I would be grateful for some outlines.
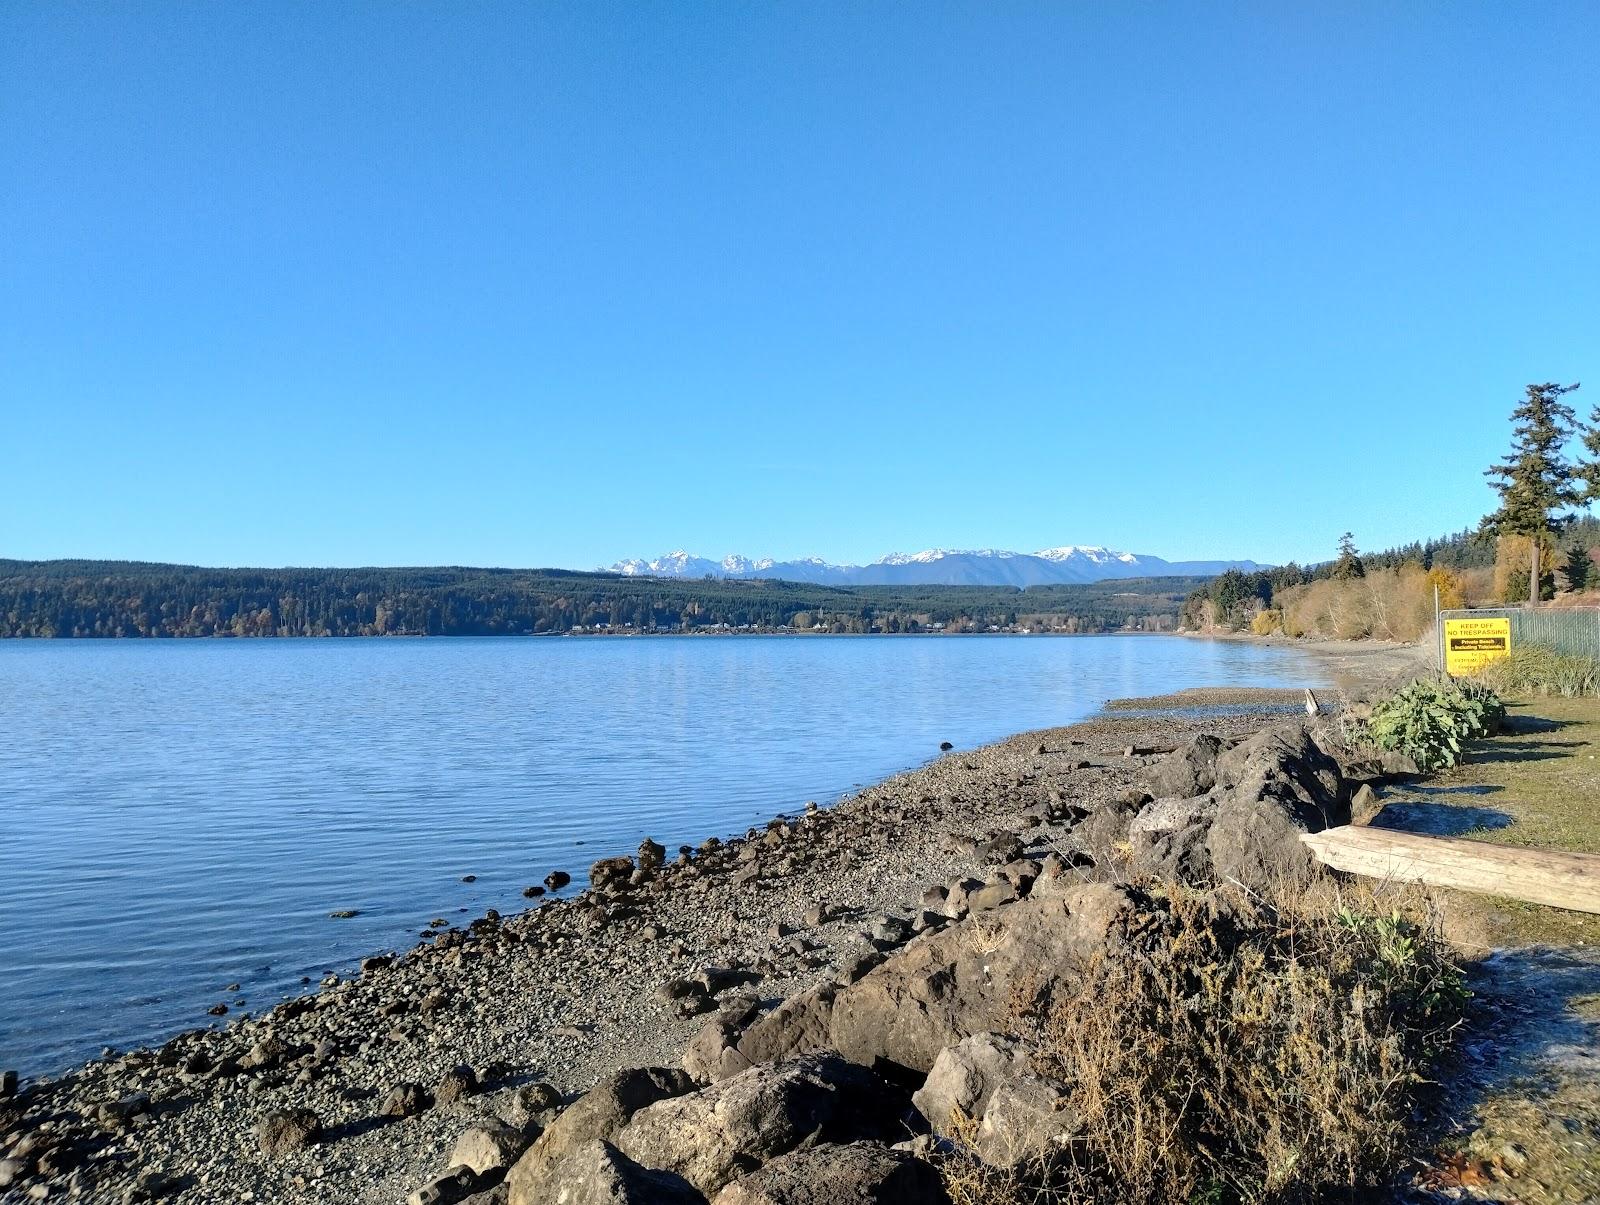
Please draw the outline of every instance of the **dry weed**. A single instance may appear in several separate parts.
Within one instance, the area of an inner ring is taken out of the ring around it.
[[[1179,1205],[1315,1201],[1382,1183],[1405,1145],[1408,1121],[1430,1066],[1458,1022],[1466,993],[1441,938],[1437,914],[1418,897],[1382,896],[1320,882],[1310,887],[1286,884],[1264,896],[1235,887],[1202,894],[1166,887],[1162,921],[1080,967],[1085,987],[1079,997],[1038,1016],[1027,1011],[1028,992],[1017,992],[1017,1032],[1035,1045],[1035,1071],[1067,1085],[1081,1138],[1055,1166],[1003,1174],[959,1155],[951,1159],[953,1199],[965,1205],[1044,1201]]]

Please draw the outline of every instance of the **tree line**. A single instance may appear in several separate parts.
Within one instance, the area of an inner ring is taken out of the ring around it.
[[[1196,579],[1174,578],[1033,587],[915,586],[834,587],[770,580],[679,580],[553,570],[480,569],[459,567],[340,569],[218,569],[132,562],[0,560],[0,637],[272,637],[418,635],[511,635],[728,630],[766,631],[796,628],[851,633],[1012,630],[1022,627],[1061,631],[1173,630],[1185,592]]]
[[[1554,597],[1560,584],[1570,592],[1581,592],[1596,584],[1596,553],[1600,548],[1600,518],[1584,511],[1600,500],[1600,405],[1584,423],[1562,398],[1580,387],[1547,382],[1527,385],[1524,398],[1512,409],[1512,444],[1509,454],[1485,470],[1500,504],[1474,528],[1377,552],[1360,553],[1350,532],[1341,536],[1336,557],[1305,567],[1293,563],[1249,574],[1230,570],[1191,592],[1184,600],[1180,618],[1187,629],[1252,627],[1301,634],[1288,619],[1291,606],[1309,599],[1341,611],[1355,624],[1357,606],[1338,607],[1338,589],[1314,589],[1318,583],[1362,583],[1359,592],[1382,613],[1397,595],[1409,595],[1404,606],[1414,612],[1424,598],[1431,612],[1432,589],[1437,586],[1446,606],[1461,605],[1473,581],[1486,581],[1480,601],[1529,604]]]

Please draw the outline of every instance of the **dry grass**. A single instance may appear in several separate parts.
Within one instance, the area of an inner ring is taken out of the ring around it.
[[[1382,910],[1372,894],[1322,884],[1310,890],[1275,892],[1272,901],[1235,889],[1201,895],[1169,889],[1162,913],[1125,948],[1095,958],[1082,968],[1086,987],[1079,998],[1042,1016],[1018,1015],[1017,1032],[1035,1044],[1035,1071],[1067,1086],[1078,1137],[1064,1158],[1021,1174],[996,1172],[959,1157],[950,1161],[953,1198],[961,1205],[1038,1201],[1173,1205],[1312,1201],[1383,1182],[1405,1144],[1407,1123],[1430,1064],[1457,1025],[1464,999],[1459,972],[1448,958],[1432,912]]]

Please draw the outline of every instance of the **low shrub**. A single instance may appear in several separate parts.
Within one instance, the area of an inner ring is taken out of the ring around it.
[[[1267,636],[1282,631],[1283,616],[1281,612],[1273,609],[1265,609],[1255,613],[1250,624],[1252,633],[1258,636]]]
[[[1019,1015],[1018,1031],[1035,1043],[1034,1071],[1065,1085],[1076,1137],[1054,1161],[1000,1173],[959,1155],[947,1160],[947,1182],[956,1205],[1042,1202],[1154,1205],[1298,1203],[1348,1197],[1388,1181],[1406,1149],[1408,1128],[1433,1062],[1450,1042],[1468,997],[1429,909],[1403,913],[1376,905],[1368,888],[1343,897],[1335,884],[1267,899],[1232,887],[1211,894],[1174,893],[1160,927],[1139,935],[1136,950],[1097,956],[1084,967],[1085,990],[1042,1016]]]
[[[1462,758],[1464,741],[1485,737],[1497,732],[1504,717],[1504,707],[1496,692],[1483,683],[1456,683],[1425,678],[1409,683],[1374,704],[1365,725],[1365,737],[1378,748],[1397,751],[1411,757],[1422,771],[1457,765]]]
[[[1557,695],[1567,697],[1600,697],[1600,658],[1562,654],[1534,646],[1516,648],[1509,656],[1493,662],[1477,675],[1477,681],[1486,688],[1509,694],[1536,695]]]

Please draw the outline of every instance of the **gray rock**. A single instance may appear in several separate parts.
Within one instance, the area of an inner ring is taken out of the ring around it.
[[[512,1204],[546,1205],[536,1192],[550,1169],[582,1145],[596,1139],[612,1139],[638,1110],[689,1091],[695,1086],[686,1072],[675,1068],[649,1067],[626,1069],[607,1076],[558,1116],[514,1165],[508,1177]]]
[[[514,1165],[530,1145],[530,1140],[522,1130],[499,1120],[485,1118],[467,1128],[456,1141],[449,1158],[449,1165],[466,1167],[480,1174],[506,1169]]]
[[[1201,734],[1167,755],[1155,766],[1148,778],[1149,791],[1157,798],[1169,797],[1183,799],[1205,794],[1216,785],[1217,760],[1223,748],[1222,740],[1210,734]]]
[[[390,1088],[381,1100],[378,1110],[379,1116],[396,1117],[407,1117],[419,1114],[427,1110],[432,1102],[427,1093],[417,1083],[401,1082]]]
[[[985,1162],[1002,1168],[1047,1163],[1059,1155],[1065,1145],[1079,1130],[1077,1119],[1067,1106],[1067,1090],[1062,1084],[1032,1076],[1019,1076],[998,1082],[986,1107],[973,1144],[974,1152]]]
[[[777,1158],[720,1190],[713,1205],[842,1205],[859,1202],[863,1205],[941,1205],[948,1200],[940,1175],[933,1166],[912,1154],[871,1143],[828,1144],[795,1151]]]
[[[407,1197],[407,1205],[460,1205],[485,1187],[484,1178],[471,1168],[464,1166],[453,1166]]]
[[[456,1103],[477,1093],[480,1087],[477,1074],[471,1066],[461,1065],[447,1071],[435,1093],[435,1101],[441,1105]]]
[[[927,1073],[942,1050],[975,1033],[1006,1030],[1012,1018],[1016,985],[1030,984],[1034,1004],[1042,1009],[1063,993],[1072,994],[1080,983],[1075,968],[1083,958],[1106,947],[1133,913],[1146,906],[1144,899],[1129,889],[1107,884],[1085,884],[1051,898],[1018,902],[919,939],[837,995],[829,1020],[829,1044],[850,1060],[870,1066],[880,1059]]]
[[[281,1157],[303,1148],[317,1141],[322,1134],[322,1125],[316,1114],[309,1109],[298,1108],[268,1112],[252,1129],[263,1153],[270,1157]]]
[[[619,1150],[646,1165],[673,1171],[708,1195],[772,1159],[804,1145],[891,1136],[900,1126],[902,1110],[893,1092],[866,1068],[850,1064],[836,1054],[826,1052],[802,1056],[784,1063],[759,1065],[691,1094],[663,1101],[638,1111],[614,1139]]]
[[[1212,870],[1208,844],[1209,831],[1219,806],[1215,794],[1206,794],[1193,798],[1164,798],[1147,803],[1129,823],[1128,838],[1135,865],[1158,878],[1191,883],[1204,883],[1210,879]]]
[[[705,1205],[705,1198],[679,1176],[642,1167],[611,1144],[601,1139],[591,1139],[576,1147],[543,1171],[536,1181],[510,1182],[507,1195],[508,1205]]]
[[[835,983],[825,982],[789,998],[748,1026],[737,1040],[735,1051],[745,1067],[760,1063],[779,1061],[800,1053],[822,1049],[827,1046],[833,1004],[838,990]],[[734,1074],[743,1067],[736,1067],[733,1060],[725,1060],[725,1065],[734,1068]]]
[[[590,871],[590,886],[598,891],[604,892],[615,891],[629,885],[634,869],[634,860],[626,855],[598,860],[592,865]]]
[[[1217,784],[1225,789],[1205,842],[1217,877],[1236,880],[1251,888],[1269,886],[1283,878],[1306,878],[1318,872],[1314,860],[1299,835],[1350,822],[1349,803],[1341,797],[1342,778],[1337,763],[1315,743],[1303,722],[1270,726],[1222,755],[1217,762]]]
[[[1385,806],[1370,783],[1361,783],[1352,795],[1350,805],[1352,824],[1364,826],[1370,824]]]
[[[881,950],[903,944],[909,935],[909,926],[905,920],[899,917],[885,914],[876,918],[869,932],[870,941]]]
[[[958,1116],[970,1120],[982,1117],[992,1095],[998,1085],[1021,1074],[1025,1068],[1016,1040],[1005,1036],[986,1032],[968,1037],[939,1053],[922,1088],[913,1094],[913,1102],[935,1133],[945,1136],[953,1135],[953,1121]]]

